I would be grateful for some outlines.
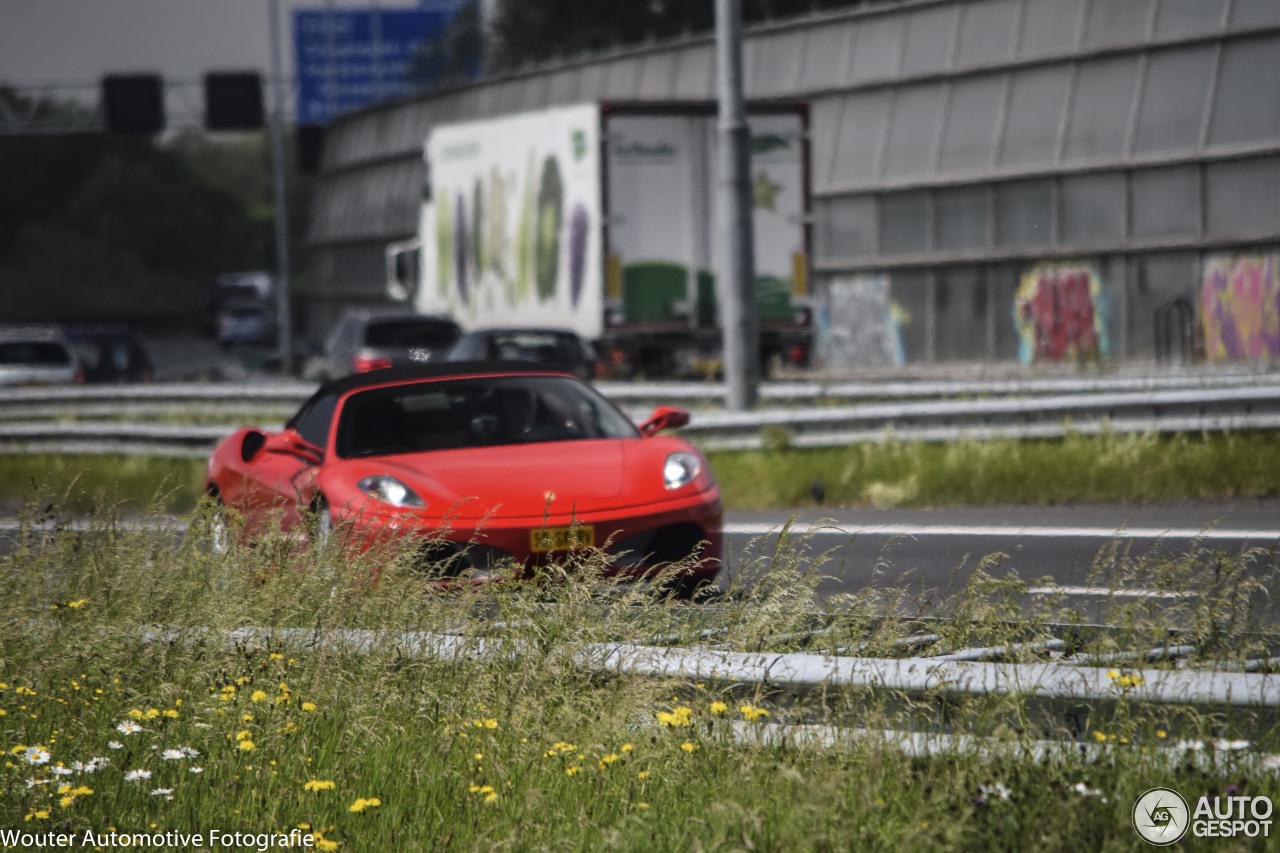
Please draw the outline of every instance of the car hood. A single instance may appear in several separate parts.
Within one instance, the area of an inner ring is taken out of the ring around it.
[[[639,443],[634,440],[584,440],[429,452],[368,459],[346,460],[330,467],[329,476],[351,484],[366,476],[381,474],[395,477],[415,490],[428,505],[429,514],[458,518],[482,518],[498,510],[506,518],[521,517],[539,518],[551,513],[581,512],[612,508],[622,504],[628,481],[629,446]]]

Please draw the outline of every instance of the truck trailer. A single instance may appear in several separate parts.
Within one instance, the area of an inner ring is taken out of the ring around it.
[[[411,301],[420,313],[446,313],[465,326],[567,327],[594,343],[610,376],[708,376],[722,369],[718,298],[725,263],[717,200],[718,138],[715,102],[582,104],[435,127],[425,141],[426,180],[417,239],[387,247],[388,292],[395,298]],[[807,106],[795,103],[748,104],[757,299],[761,363],[765,371],[808,364],[812,342],[812,312],[809,297],[810,218]]]

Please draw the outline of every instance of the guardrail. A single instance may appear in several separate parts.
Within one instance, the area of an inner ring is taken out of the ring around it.
[[[1280,428],[1280,384],[1253,387],[897,403],[815,408],[775,408],[743,413],[700,413],[683,433],[707,450],[840,446],[848,443],[894,439],[924,441],[1051,438],[1073,433],[1208,432]],[[0,452],[118,453],[198,457],[206,455],[216,442],[234,430],[231,425],[134,423],[122,421],[0,423]],[[262,390],[255,399],[268,399],[272,392]]]
[[[845,381],[786,381],[762,383],[759,397],[763,405],[811,406],[872,401],[916,401],[958,398],[1125,393],[1259,387],[1277,384],[1280,374],[1255,371],[1225,370],[1214,372],[1185,372],[1148,375],[1089,377],[1054,377],[1022,379]],[[136,418],[180,416],[207,411],[225,415],[272,415],[284,420],[318,387],[315,383],[293,382],[176,384],[27,388],[0,388],[0,421],[95,417]],[[723,407],[726,397],[725,385],[711,382],[606,382],[595,382],[595,387],[620,406],[675,404],[701,408]]]
[[[1106,668],[1054,663],[1008,663],[921,657],[899,659],[852,657],[807,653],[740,652],[702,647],[678,648],[617,643],[577,643],[566,648],[573,666],[585,672],[646,678],[757,685],[782,694],[826,693],[841,690],[935,701],[968,697],[1016,697],[1048,713],[1037,718],[1052,725],[1055,735],[1083,739],[1091,734],[1093,714],[1107,707],[1144,705],[1214,710],[1222,721],[1234,719],[1262,732],[1271,728],[1280,709],[1280,679],[1259,673],[1155,669],[1127,669],[1123,684]],[[360,629],[242,628],[220,634],[225,644],[282,646],[299,651],[331,650],[357,654],[392,648],[399,657],[446,660],[472,660],[534,652],[531,645],[523,639],[423,632],[383,633]],[[144,642],[216,641],[206,628],[144,631]],[[1249,747],[1247,740],[1224,745],[1227,750]]]

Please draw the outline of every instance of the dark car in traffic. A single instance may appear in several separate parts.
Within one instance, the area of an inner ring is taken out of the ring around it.
[[[326,343],[323,354],[308,368],[308,378],[326,380],[380,369],[439,361],[463,334],[457,323],[447,316],[381,312],[369,310],[356,310],[346,313],[332,331]]]
[[[566,370],[581,379],[590,380],[598,375],[598,360],[593,346],[571,330],[558,328],[518,328],[496,327],[473,330],[464,335],[445,356],[448,361],[528,362]]]
[[[154,367],[141,335],[130,326],[75,326],[67,330],[67,337],[84,371],[85,381],[91,384],[149,383],[154,380]]]

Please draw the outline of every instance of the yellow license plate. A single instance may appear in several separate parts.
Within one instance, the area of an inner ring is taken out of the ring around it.
[[[594,527],[590,525],[575,525],[567,527],[542,528],[530,531],[531,541],[531,550],[535,552],[545,552],[589,548],[594,546]]]

